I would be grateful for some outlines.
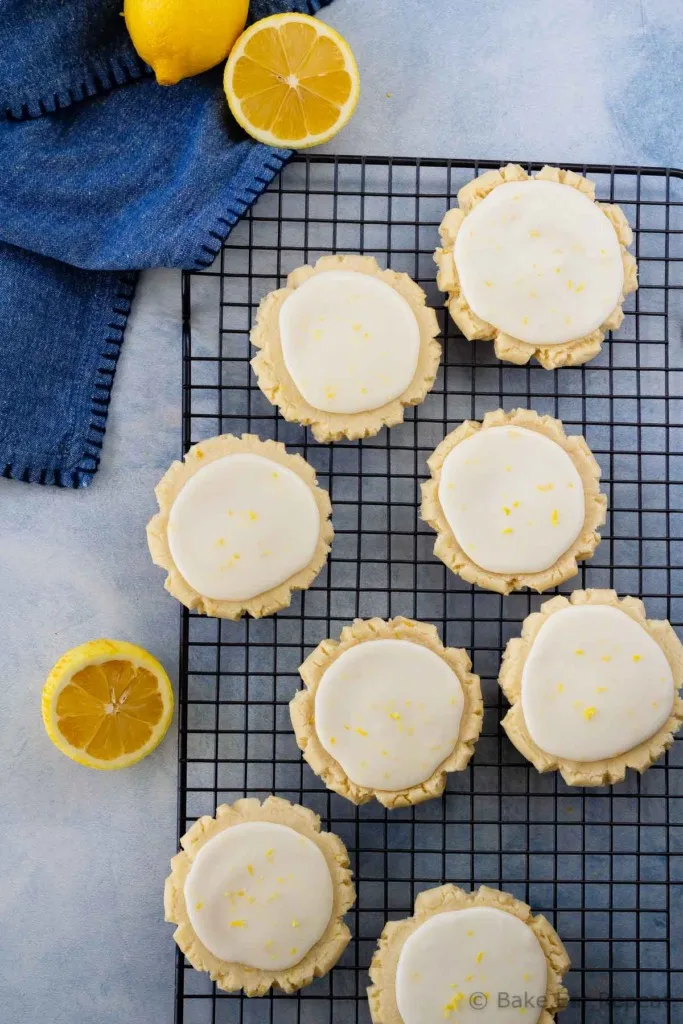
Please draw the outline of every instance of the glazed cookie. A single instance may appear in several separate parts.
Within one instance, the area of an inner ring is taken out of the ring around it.
[[[419,893],[412,918],[386,923],[370,967],[371,986],[368,993],[373,1024],[441,1024],[446,1019],[471,1024],[517,1024],[522,1013],[527,1024],[551,1024],[556,1012],[567,1006],[568,996],[562,981],[571,964],[559,936],[543,916],[534,916],[528,906],[506,893],[483,886],[471,894],[449,884]]]
[[[632,230],[619,206],[595,202],[595,184],[574,172],[546,166],[532,178],[518,165],[510,164],[498,170],[486,172],[463,187],[458,194],[459,207],[449,210],[439,228],[443,247],[436,249],[437,285],[448,294],[447,304],[452,318],[468,340],[493,340],[498,358],[522,365],[534,357],[547,369],[583,364],[597,355],[607,330],[615,330],[622,324],[624,297],[637,289],[637,263],[627,248],[632,242]]]
[[[252,362],[260,388],[286,419],[309,426],[319,442],[368,437],[403,421],[404,407],[421,403],[434,384],[442,348],[436,339],[439,329],[435,312],[425,304],[425,293],[407,274],[381,269],[373,257],[354,255],[322,256],[314,266],[303,266],[288,274],[287,287],[271,292],[261,302],[250,340],[260,351]]]
[[[218,807],[215,818],[201,817],[180,840],[184,851],[173,857],[164,895],[165,919],[176,924],[175,941],[195,970],[208,972],[219,988],[229,992],[241,989],[249,996],[261,996],[274,986],[290,993],[324,975],[335,965],[351,938],[343,917],[356,900],[346,848],[336,834],[320,832],[320,819],[310,810],[271,795],[263,803],[251,798]]]
[[[627,767],[643,772],[670,747],[683,721],[683,702],[678,692],[683,682],[683,647],[668,621],[647,620],[643,603],[631,597],[620,598],[611,590],[574,591],[568,600],[560,595],[546,602],[524,621],[521,637],[508,641],[498,682],[512,706],[502,723],[512,743],[540,772],[559,770],[566,784],[580,786],[608,785],[623,780]]]
[[[375,797],[384,807],[393,808],[416,804],[443,793],[447,773],[464,769],[471,757],[482,726],[483,709],[479,677],[471,673],[471,661],[464,650],[443,647],[435,626],[400,617],[387,622],[380,619],[358,620],[343,629],[339,641],[323,640],[299,669],[306,688],[298,693],[289,705],[296,738],[307,762],[331,789],[359,805]]]
[[[606,498],[599,490],[600,468],[582,436],[567,436],[560,421],[520,408],[509,413],[500,410],[486,414],[483,422],[465,421],[442,441],[428,461],[432,479],[422,484],[422,518],[438,533],[433,552],[452,570],[468,582],[505,594],[527,586],[540,592],[555,586],[578,573],[577,560],[591,558],[601,538],[596,529],[606,521]]]
[[[283,444],[246,434],[239,438],[226,434],[198,443],[188,451],[183,462],[174,462],[155,489],[160,509],[147,526],[148,545],[154,562],[167,570],[166,589],[187,607],[212,616],[238,620],[245,612],[255,617],[267,616],[290,604],[292,591],[308,588],[325,564],[333,536],[329,494],[318,486],[314,469],[299,455],[288,454]]]

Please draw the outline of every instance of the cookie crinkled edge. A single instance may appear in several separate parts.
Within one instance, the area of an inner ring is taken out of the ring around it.
[[[434,258],[438,268],[437,283],[440,290],[449,294],[446,304],[453,320],[468,340],[493,340],[495,353],[499,359],[520,365],[527,364],[533,356],[546,369],[579,365],[587,362],[598,354],[607,331],[616,331],[624,320],[623,304],[627,295],[637,290],[638,284],[636,259],[628,249],[633,239],[632,230],[621,208],[614,204],[595,202],[595,183],[575,172],[545,165],[535,176],[531,176],[519,165],[509,164],[497,170],[488,171],[461,188],[458,194],[459,207],[452,208],[446,214],[440,226],[441,247],[437,248]],[[610,221],[616,233],[621,250],[624,275],[622,296],[612,312],[600,327],[586,336],[555,345],[535,345],[510,336],[477,316],[469,305],[462,291],[453,256],[453,249],[458,232],[470,211],[500,184],[532,179],[552,181],[574,188],[593,201]]]
[[[356,896],[346,847],[335,833],[320,832],[320,817],[308,809],[270,795],[262,804],[258,799],[241,799],[230,805],[222,805],[217,808],[215,818],[204,816],[198,819],[181,839],[182,851],[171,859],[171,873],[166,879],[164,895],[165,920],[177,925],[173,939],[195,970],[207,972],[220,989],[229,992],[243,990],[247,996],[262,996],[275,986],[286,993],[294,992],[329,972],[339,959],[352,936],[342,917],[354,905]],[[235,825],[253,821],[268,822],[288,826],[315,843],[324,856],[332,878],[333,892],[333,910],[327,929],[302,960],[289,968],[271,971],[223,961],[210,952],[199,939],[191,925],[184,897],[184,886],[194,858],[203,845],[219,833]]]
[[[549,416],[540,416],[532,410],[518,409],[507,413],[500,409],[486,414],[482,422],[466,420],[440,443],[428,460],[432,478],[422,484],[421,517],[438,533],[433,552],[452,571],[468,582],[505,595],[526,586],[540,592],[556,586],[578,573],[577,560],[591,558],[600,541],[598,528],[606,522],[607,498],[599,490],[600,468],[582,435],[566,435],[561,422]],[[555,442],[568,454],[581,478],[584,490],[585,506],[584,524],[579,535],[568,550],[550,568],[534,573],[494,573],[481,568],[459,545],[439,501],[439,487],[442,468],[447,457],[456,445],[482,430],[501,426],[515,426],[535,431]]]
[[[147,524],[147,539],[153,562],[167,571],[165,587],[177,600],[190,609],[211,616],[236,620],[246,613],[256,618],[269,615],[290,605],[293,590],[306,590],[322,569],[327,559],[334,533],[330,519],[332,508],[328,492],[318,486],[315,472],[312,466],[298,454],[289,454],[282,443],[269,440],[262,440],[255,435],[245,434],[240,437],[227,434],[217,436],[198,443],[189,449],[182,462],[174,461],[155,489],[160,511]],[[295,472],[311,490],[320,514],[320,526],[317,544],[311,560],[307,566],[277,586],[263,593],[244,600],[221,600],[203,596],[186,581],[175,564],[168,541],[168,521],[173,503],[190,478],[205,466],[227,455],[249,453],[266,458]]]
[[[544,1006],[536,1024],[552,1024],[555,1014],[567,1006],[569,998],[562,981],[570,966],[570,961],[561,939],[545,917],[533,914],[530,907],[508,893],[485,886],[468,893],[451,883],[423,891],[416,898],[413,917],[388,922],[383,929],[370,969],[371,986],[367,991],[373,1024],[404,1024],[396,1002],[396,973],[400,954],[407,939],[429,918],[436,914],[479,907],[490,907],[512,914],[532,930],[545,956],[547,965],[547,979]]]
[[[501,723],[514,746],[541,772],[558,770],[567,785],[588,787],[614,784],[624,779],[628,767],[642,773],[670,748],[683,722],[683,701],[679,693],[683,680],[683,646],[668,620],[647,620],[643,601],[629,596],[621,598],[612,590],[575,590],[569,598],[557,596],[545,602],[538,612],[532,613],[523,621],[521,637],[510,639],[505,650],[498,683],[512,706]],[[521,700],[523,670],[535,639],[549,617],[570,606],[605,605],[618,608],[645,629],[665,654],[673,675],[675,695],[672,711],[668,719],[655,734],[627,752],[600,761],[584,762],[557,757],[542,750],[531,737],[524,718]]]
[[[366,620],[358,619],[342,629],[339,642],[329,639],[323,640],[299,669],[305,688],[297,693],[290,704],[291,718],[297,741],[305,759],[315,773],[322,778],[328,788],[356,804],[364,804],[373,798],[389,809],[414,805],[441,795],[444,790],[448,773],[462,770],[467,766],[482,728],[483,708],[479,677],[471,672],[471,661],[463,649],[445,647],[441,642],[435,626],[401,617],[387,621],[377,618]],[[405,640],[422,645],[442,658],[455,673],[462,687],[464,703],[456,747],[424,782],[400,791],[379,790],[358,785],[351,780],[342,767],[321,744],[315,725],[315,695],[325,673],[337,658],[356,645],[380,639]]]
[[[320,257],[314,266],[307,265],[297,268],[288,275],[286,287],[271,292],[261,300],[250,341],[260,351],[251,361],[260,389],[286,420],[311,427],[314,436],[321,444],[342,438],[357,439],[375,435],[384,427],[390,427],[403,422],[405,407],[420,404],[434,385],[441,357],[441,344],[435,339],[439,332],[439,324],[434,310],[427,306],[425,292],[406,274],[380,268],[373,256],[337,254]],[[352,271],[374,277],[390,286],[407,301],[418,323],[420,338],[419,356],[413,379],[403,394],[378,408],[354,413],[339,413],[320,410],[308,403],[298,389],[285,364],[280,337],[279,316],[283,304],[289,295],[315,275],[336,270]]]

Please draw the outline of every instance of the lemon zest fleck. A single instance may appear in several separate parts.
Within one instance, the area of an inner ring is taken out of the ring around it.
[[[583,715],[586,720],[591,720],[595,715],[597,710],[593,705],[584,709]]]

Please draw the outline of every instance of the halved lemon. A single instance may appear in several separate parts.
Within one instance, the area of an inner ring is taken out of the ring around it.
[[[158,661],[142,648],[124,641],[100,639],[87,642],[65,653],[53,667],[45,683],[42,695],[42,716],[48,736],[59,750],[73,760],[88,767],[109,770],[127,767],[142,759],[161,742],[170,724],[174,703],[172,687],[166,672]]]
[[[224,86],[229,106],[238,123],[254,138],[271,146],[298,149],[314,146],[330,139],[348,122],[358,101],[360,84],[358,68],[349,45],[336,31],[317,19],[304,14],[286,13],[257,21],[241,35],[231,52],[225,69]]]

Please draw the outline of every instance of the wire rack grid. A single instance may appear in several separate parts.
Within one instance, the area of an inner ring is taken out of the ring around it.
[[[608,587],[644,598],[649,614],[683,625],[683,172],[627,167],[575,166],[595,180],[599,199],[619,202],[634,228],[641,289],[629,298],[624,326],[589,365],[554,372],[499,363],[489,343],[468,344],[445,315],[432,260],[439,222],[463,183],[499,162],[298,156],[235,229],[212,269],[183,277],[183,446],[221,432],[252,432],[282,441],[311,462],[333,502],[336,535],[328,565],[308,591],[294,597],[291,607],[266,620],[218,621],[182,611],[178,831],[222,802],[273,792],[314,809],[348,846],[359,894],[348,919],[354,938],[336,969],[295,996],[272,995],[252,1001],[222,993],[177,956],[177,1024],[363,1024],[370,1019],[365,996],[368,964],[385,920],[409,915],[418,891],[448,881],[470,888],[484,883],[511,891],[554,922],[573,960],[564,1024],[670,1024],[683,1019],[683,742],[646,773],[609,789],[569,789],[556,774],[541,776],[511,747],[498,724],[506,708],[496,682],[503,647],[541,598],[524,593],[505,598],[468,586],[432,556],[434,534],[418,520],[419,484],[427,475],[426,459],[441,438],[465,418],[481,418],[489,409],[525,407],[560,418],[569,432],[583,433],[601,465],[610,510],[601,545],[576,578],[561,588]],[[354,618],[400,614],[435,623],[445,643],[467,648],[482,682],[486,708],[483,733],[468,770],[451,776],[444,797],[411,809],[387,812],[374,802],[360,808],[327,791],[302,760],[289,723],[288,704],[299,684],[297,668],[313,647]],[[440,317],[444,354],[436,385],[424,404],[408,412],[405,423],[366,441],[318,445],[304,428],[285,422],[259,391],[250,367],[249,332],[260,298],[283,283],[288,271],[325,253],[346,251],[374,254],[381,265],[407,272],[420,283]]]

